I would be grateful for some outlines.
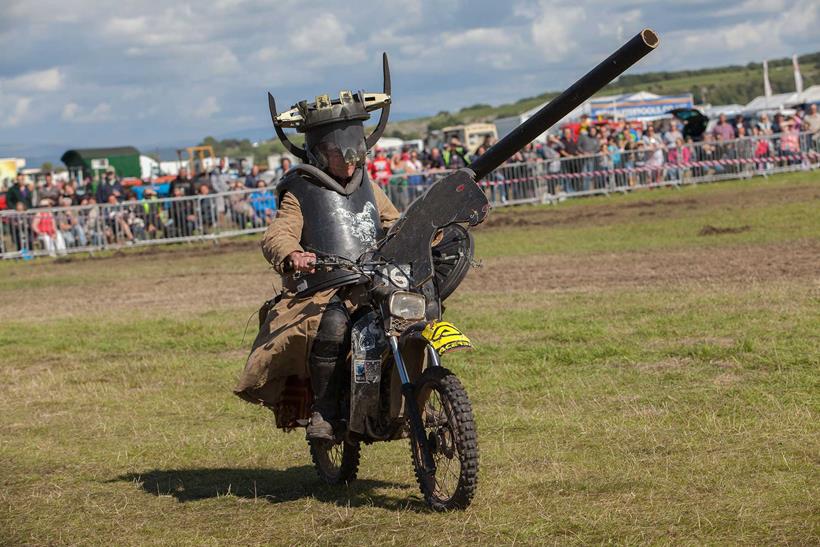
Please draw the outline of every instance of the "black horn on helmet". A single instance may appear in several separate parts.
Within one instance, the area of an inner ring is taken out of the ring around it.
[[[385,130],[389,116],[391,97],[391,81],[387,54],[383,52],[383,93],[374,93],[341,91],[338,98],[331,99],[328,95],[317,96],[314,102],[301,101],[285,112],[277,113],[275,101],[272,95],[268,93],[269,106],[272,120],[277,136],[288,151],[302,161],[315,165],[321,169],[326,169],[331,154],[339,154],[348,163],[363,164],[368,150],[374,146]],[[370,118],[370,112],[378,109],[382,110],[377,126],[369,136],[365,136],[363,123]],[[291,142],[284,131],[285,128],[293,128],[305,135],[305,147],[299,147]]]

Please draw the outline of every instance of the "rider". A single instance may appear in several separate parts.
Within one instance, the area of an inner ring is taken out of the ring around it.
[[[354,260],[375,243],[400,215],[379,186],[368,179],[365,161],[368,148],[373,145],[383,130],[388,112],[389,95],[341,92],[339,99],[330,100],[326,95],[318,97],[314,103],[301,102],[289,111],[276,116],[274,101],[270,99],[275,128],[285,146],[306,162],[289,170],[278,186],[279,208],[276,217],[266,231],[262,243],[264,257],[283,278],[284,288],[279,296],[260,311],[260,330],[240,380],[234,391],[245,400],[265,405],[273,410],[279,427],[288,428],[304,424],[303,420],[308,414],[302,403],[306,397],[308,376],[313,396],[306,435],[310,439],[333,440],[332,421],[337,418],[339,390],[345,377],[345,366],[349,345],[350,315],[366,298],[361,286],[347,285],[340,288],[334,283],[345,271],[315,271],[316,254]],[[374,135],[365,138],[363,123],[375,105],[385,109]],[[305,134],[305,149],[296,147],[285,138],[281,127],[294,127]],[[389,90],[388,72],[385,87]]]

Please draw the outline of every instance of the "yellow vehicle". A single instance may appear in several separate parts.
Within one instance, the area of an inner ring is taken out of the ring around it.
[[[211,165],[207,163],[215,163],[216,159],[212,145],[202,145],[200,146],[193,146],[177,150],[177,154],[180,164],[185,163],[191,176],[206,172]],[[184,153],[187,154],[185,158],[183,158]]]
[[[445,147],[452,137],[457,137],[465,148],[471,153],[475,153],[476,149],[483,144],[487,136],[494,142],[497,138],[497,133],[496,126],[491,123],[472,123],[463,125],[453,126],[446,127],[442,129],[443,143]]]

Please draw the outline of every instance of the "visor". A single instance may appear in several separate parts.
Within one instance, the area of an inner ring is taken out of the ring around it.
[[[315,158],[321,168],[327,167],[331,161],[359,165],[363,164],[366,158],[367,150],[362,122],[347,122],[329,124],[313,128],[307,132],[306,137],[308,148]]]

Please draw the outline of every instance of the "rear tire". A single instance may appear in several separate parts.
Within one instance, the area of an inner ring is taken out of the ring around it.
[[[467,508],[470,504],[477,486],[479,455],[476,430],[469,398],[461,383],[453,373],[443,367],[432,367],[425,370],[416,385],[415,395],[430,450],[436,465],[435,475],[429,476],[423,471],[420,448],[411,435],[411,449],[417,481],[428,506],[437,511],[444,511]]]
[[[329,485],[335,485],[346,484],[356,479],[360,458],[360,446],[358,442],[350,443],[346,441],[335,443],[331,441],[315,440],[308,440],[313,463],[320,478]]]

